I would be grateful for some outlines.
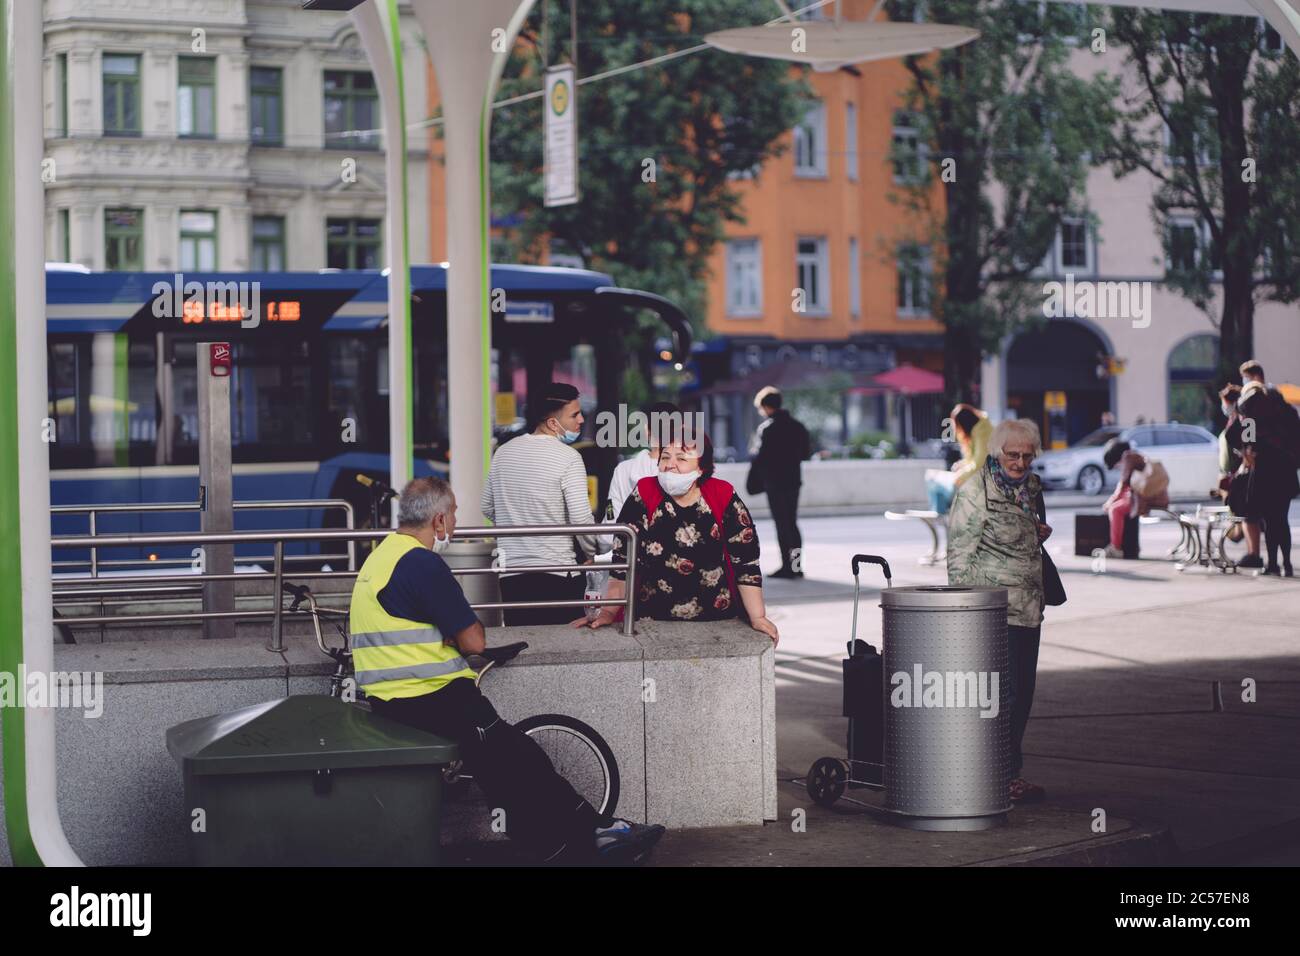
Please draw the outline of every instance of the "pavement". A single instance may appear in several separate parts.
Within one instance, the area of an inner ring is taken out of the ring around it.
[[[1005,826],[974,833],[917,832],[892,825],[877,810],[882,794],[858,789],[827,810],[809,800],[801,779],[815,759],[844,754],[846,722],[841,715],[840,665],[850,628],[853,586],[848,563],[855,552],[883,554],[891,563],[895,585],[946,583],[946,570],[917,563],[928,548],[928,534],[918,522],[890,522],[878,516],[803,517],[805,580],[765,583],[769,614],[782,632],[776,660],[779,819],[764,826],[670,831],[657,848],[652,866],[880,865],[1296,865],[1300,859],[1300,581],[1192,568],[1180,572],[1163,556],[1179,535],[1170,524],[1142,526],[1142,559],[1094,565],[1094,558],[1073,555],[1073,513],[1099,506],[1076,495],[1048,495],[1048,521],[1055,529],[1048,544],[1069,596],[1066,605],[1046,610],[1034,706],[1026,733],[1024,776],[1047,789],[1047,802],[1013,809]],[[879,646],[881,578],[877,568],[864,566],[858,636]],[[508,848],[449,847],[448,863],[509,862]],[[757,522],[762,541],[776,540],[771,522]],[[1292,507],[1291,524],[1300,526],[1300,508]]]

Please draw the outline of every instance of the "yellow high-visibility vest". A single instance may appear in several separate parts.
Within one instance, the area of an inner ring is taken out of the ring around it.
[[[378,600],[378,595],[388,583],[399,560],[410,551],[423,545],[408,534],[394,533],[384,539],[365,561],[355,582],[350,609],[350,638],[356,681],[367,695],[383,700],[420,696],[439,690],[452,680],[463,677],[474,678],[475,673],[453,645],[445,644],[438,628],[429,623],[410,620],[389,615]]]

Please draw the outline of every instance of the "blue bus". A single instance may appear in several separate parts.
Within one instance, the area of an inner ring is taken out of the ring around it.
[[[353,503],[360,526],[369,512],[369,492],[356,481],[358,475],[388,480],[387,275],[377,270],[252,273],[93,273],[77,267],[51,264],[46,273],[51,501],[54,506],[194,502],[198,499],[196,349],[200,341],[228,341],[232,350],[231,421],[235,501],[343,498]],[[691,324],[681,309],[658,295],[614,286],[611,276],[590,270],[495,264],[491,288],[504,290],[504,307],[492,315],[492,360],[497,440],[505,440],[522,430],[532,397],[552,379],[578,386],[592,431],[595,408],[615,405],[627,366],[683,361],[691,347]],[[446,473],[447,458],[446,264],[411,267],[415,473]],[[145,512],[99,515],[97,533],[196,531],[197,514]],[[341,512],[237,512],[238,531],[339,525]],[[624,335],[646,311],[657,317],[672,348],[651,357],[626,354]],[[246,329],[210,290],[256,289],[260,323]],[[599,478],[600,501],[619,451],[583,443],[588,473]],[[85,534],[89,524],[84,514],[55,514],[53,534]],[[210,291],[202,302],[185,302],[174,286],[180,278]]]

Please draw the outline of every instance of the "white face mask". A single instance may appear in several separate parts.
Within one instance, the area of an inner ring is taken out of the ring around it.
[[[700,473],[698,469],[689,473],[683,474],[675,472],[659,472],[658,481],[662,489],[668,494],[675,497],[685,494],[700,477]]]
[[[444,552],[451,542],[451,536],[439,537],[435,531],[435,538],[431,550],[436,554]]]

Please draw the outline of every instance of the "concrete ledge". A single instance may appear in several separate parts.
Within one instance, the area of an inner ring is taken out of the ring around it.
[[[775,714],[772,648],[768,639],[739,622],[664,624],[640,621],[634,638],[610,628],[593,631],[566,627],[490,628],[489,645],[527,641],[530,647],[507,666],[494,668],[483,680],[483,690],[505,718],[514,722],[535,714],[563,713],[588,723],[607,740],[618,761],[621,779],[620,816],[678,827],[756,824],[775,817]],[[54,669],[103,674],[103,716],[88,719],[80,710],[60,710],[56,717],[61,815],[72,847],[91,865],[166,865],[186,862],[181,772],[166,752],[163,734],[176,723],[292,694],[326,692],[334,665],[306,635],[287,636],[284,652],[269,652],[262,637],[224,640],[122,640],[55,647]],[[443,823],[446,843],[490,836],[488,809],[473,800],[448,806]],[[7,847],[0,846],[0,861],[7,861]]]

